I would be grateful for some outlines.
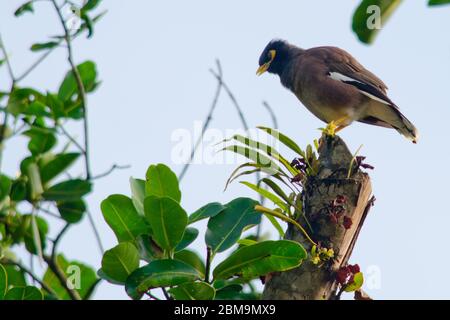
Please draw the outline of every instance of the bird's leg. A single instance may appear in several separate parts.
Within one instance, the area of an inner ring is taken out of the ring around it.
[[[327,126],[324,131],[324,133],[328,135],[333,136],[338,132],[340,131],[349,125],[349,116],[345,116],[336,120],[331,121]]]
[[[350,117],[346,116],[336,120],[332,120],[322,131],[324,136],[325,135],[333,137],[336,133],[340,131],[349,125],[349,118]],[[323,141],[322,136],[319,140],[319,145],[320,147]]]

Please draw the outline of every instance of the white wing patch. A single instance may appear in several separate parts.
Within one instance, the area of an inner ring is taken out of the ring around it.
[[[366,84],[365,83],[347,76],[342,74],[338,72],[329,72],[329,77],[334,80],[344,82],[348,81],[353,82],[357,82],[362,84]],[[377,97],[372,94],[360,89],[357,90],[366,96],[374,100],[387,105],[393,105],[389,102],[384,100]]]
[[[352,81],[362,83],[361,81],[357,80],[342,74],[337,72],[330,72],[329,75],[333,80],[342,81]]]

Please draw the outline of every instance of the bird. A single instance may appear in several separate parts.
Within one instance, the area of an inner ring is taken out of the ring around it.
[[[392,128],[416,144],[418,140],[418,130],[401,112],[394,102],[387,95],[387,87],[385,83],[359,63],[351,54],[340,48],[331,46],[323,46],[303,49],[280,39],[274,39],[267,44],[259,58],[259,66],[256,73],[260,75],[266,72],[278,75],[282,85],[291,91],[309,111],[337,132],[348,126],[355,121],[387,128]]]

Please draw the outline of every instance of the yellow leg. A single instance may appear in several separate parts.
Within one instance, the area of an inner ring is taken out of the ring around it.
[[[349,117],[347,116],[331,121],[323,131],[325,135],[333,136],[338,132],[348,126],[348,123]]]

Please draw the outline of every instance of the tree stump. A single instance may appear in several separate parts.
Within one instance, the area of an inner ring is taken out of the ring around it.
[[[310,235],[315,242],[327,248],[333,248],[335,254],[333,259],[320,266],[313,264],[310,259],[305,260],[298,268],[285,272],[272,274],[267,280],[263,294],[263,299],[278,300],[299,300],[336,299],[340,297],[337,293],[338,286],[335,280],[336,271],[347,264],[362,225],[372,203],[371,194],[372,190],[369,176],[360,170],[355,162],[348,176],[353,157],[343,140],[337,136],[324,136],[319,150],[319,170],[316,176],[308,178],[303,191],[303,207],[305,215],[312,228]],[[351,219],[351,225],[347,230],[342,224],[342,218],[336,223],[329,214],[330,203],[343,196],[346,200],[344,215]],[[311,251],[312,246],[294,226],[289,225],[285,238],[301,243],[307,251]],[[304,217],[299,217],[298,222],[308,231]]]

